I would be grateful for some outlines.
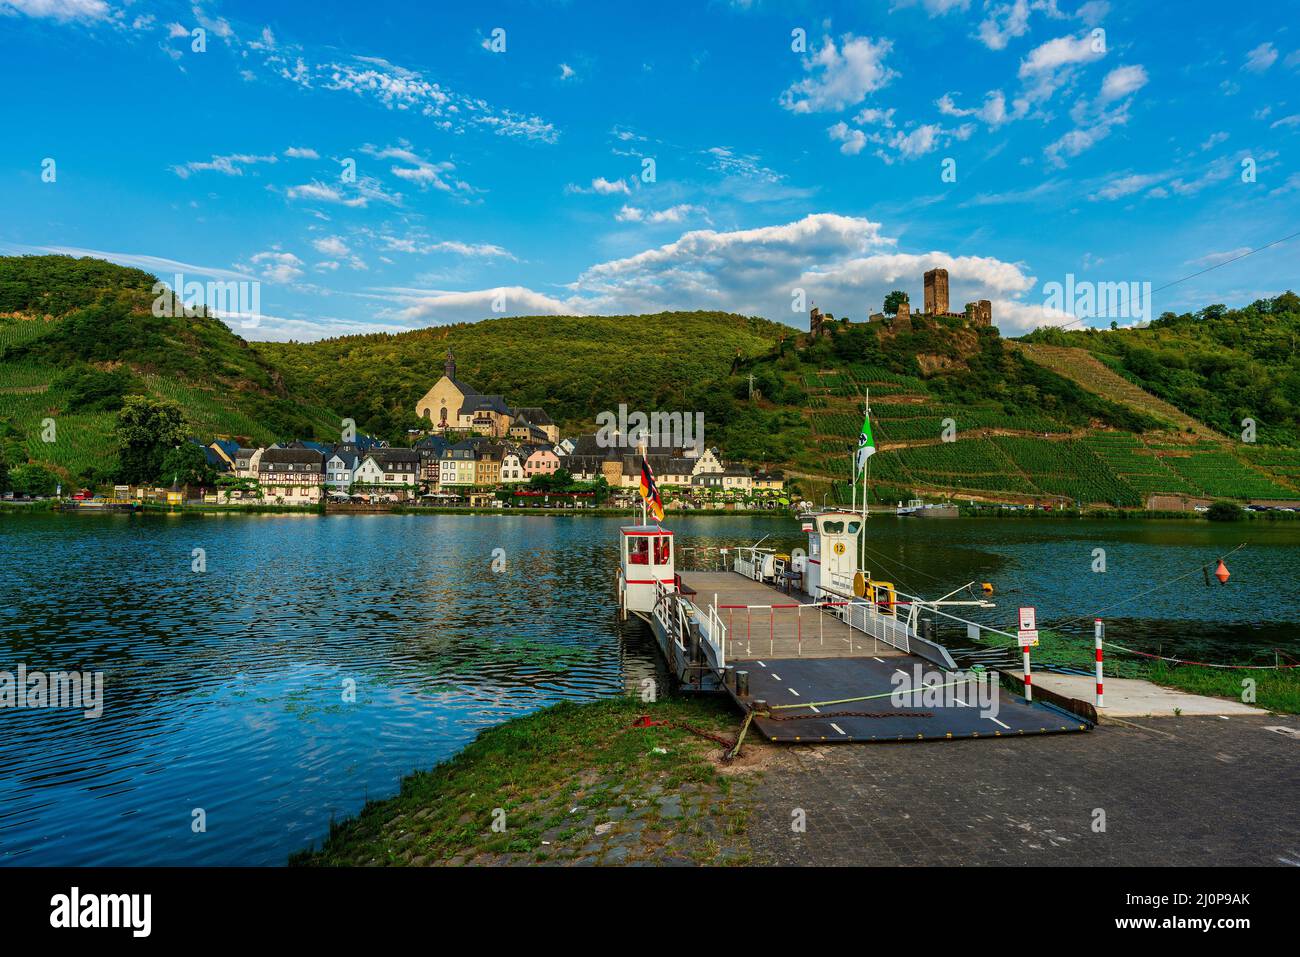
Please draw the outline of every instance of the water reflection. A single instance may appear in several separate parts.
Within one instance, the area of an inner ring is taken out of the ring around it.
[[[561,699],[585,700],[642,689],[642,679],[667,680],[647,633],[635,621],[619,628],[612,605],[617,519],[510,516],[2,516],[0,524],[0,668],[104,670],[107,708],[95,722],[67,710],[0,710],[0,862],[40,864],[276,863],[325,834],[330,818],[354,813],[367,797],[390,794],[403,774],[453,754],[481,728]],[[1197,577],[1113,610],[1107,634],[1133,647],[1222,660],[1283,648],[1300,657],[1296,579],[1300,527],[1257,524],[1226,529],[1188,523],[992,522],[871,520],[868,559],[905,591],[934,596],[969,581],[994,581],[999,608],[986,614],[990,625],[1010,626],[1017,603],[1036,604],[1043,624],[1061,624],[1206,562],[1246,537],[1252,544],[1232,559],[1232,584],[1207,590]],[[698,518],[675,520],[681,550],[767,539],[788,549],[804,542],[789,518]],[[1107,549],[1107,574],[1088,571],[1095,547]],[[208,832],[191,832],[193,809],[206,811]],[[190,571],[194,548],[206,550],[206,572]],[[505,548],[506,570],[492,572],[493,549]]]

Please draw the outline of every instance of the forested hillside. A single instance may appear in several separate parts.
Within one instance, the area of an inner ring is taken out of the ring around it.
[[[688,312],[638,316],[530,316],[495,318],[404,333],[353,336],[308,343],[255,343],[253,349],[283,371],[289,384],[314,389],[326,403],[356,419],[359,427],[377,435],[395,435],[420,423],[413,412],[416,403],[443,373],[447,350],[455,352],[458,378],[482,393],[501,394],[515,406],[541,406],[566,429],[594,429],[594,415],[625,401],[631,409],[695,409],[685,401],[699,383],[714,381],[728,373],[737,356],[748,357],[768,352],[780,336],[795,331],[763,319],[713,312]]]

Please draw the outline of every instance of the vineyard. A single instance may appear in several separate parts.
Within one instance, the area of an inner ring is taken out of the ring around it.
[[[869,461],[869,481],[884,500],[926,494],[1105,505],[1141,508],[1152,494],[1239,499],[1300,499],[1300,450],[1269,447],[1231,450],[1219,443],[1188,440],[1178,433],[1136,433],[1113,430],[1077,430],[1046,414],[1008,415],[998,403],[947,404],[930,392],[923,380],[870,366],[851,365],[843,369],[822,369],[798,378],[806,392],[805,411],[814,435],[799,464],[835,478],[834,494],[847,502],[851,489],[844,477],[859,433],[865,396],[870,394],[873,435],[879,451]]]

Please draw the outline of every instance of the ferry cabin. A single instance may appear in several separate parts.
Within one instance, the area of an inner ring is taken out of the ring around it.
[[[623,611],[648,615],[654,611],[659,586],[671,591],[675,589],[674,552],[673,533],[658,526],[643,525],[620,528],[621,552],[620,561],[621,593],[623,597]]]

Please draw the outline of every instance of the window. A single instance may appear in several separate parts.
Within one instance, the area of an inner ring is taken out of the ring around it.
[[[629,564],[647,565],[649,557],[649,539],[642,536],[629,537],[628,552],[628,558]]]
[[[844,528],[844,522],[838,522],[824,521],[822,529],[824,533],[831,534],[838,534],[843,532]]]
[[[655,565],[663,566],[668,564],[671,558],[671,542],[668,536],[657,536],[654,541],[654,561]]]
[[[859,530],[861,526],[861,521],[848,521],[848,532],[851,534],[856,534]]]

